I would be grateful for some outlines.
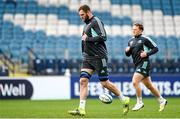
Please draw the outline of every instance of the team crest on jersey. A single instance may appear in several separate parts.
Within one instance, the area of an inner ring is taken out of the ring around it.
[[[104,69],[103,71],[102,69],[101,73],[105,73]]]
[[[132,46],[133,42],[132,40],[130,43],[130,46]]]
[[[140,40],[136,43],[142,43],[142,40]]]

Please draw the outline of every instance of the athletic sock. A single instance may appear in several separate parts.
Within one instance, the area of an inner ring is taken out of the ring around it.
[[[125,98],[126,97],[122,94],[121,94],[117,97],[121,100],[124,100]]]
[[[86,101],[87,100],[80,100],[79,107],[79,108],[84,109],[85,109]]]
[[[137,97],[137,103],[143,103],[142,98],[143,97]]]
[[[164,99],[161,95],[158,99],[159,103],[161,103],[165,100]]]

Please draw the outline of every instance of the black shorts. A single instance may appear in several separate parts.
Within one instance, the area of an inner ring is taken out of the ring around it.
[[[104,81],[108,80],[109,72],[108,74],[107,63],[107,59],[105,58],[101,59],[97,59],[89,60],[83,60],[82,64],[82,68],[93,69],[91,70],[97,71],[98,75],[100,81]]]
[[[145,61],[141,63],[136,67],[135,72],[142,74],[145,78],[146,77],[150,76],[150,62],[149,61]]]

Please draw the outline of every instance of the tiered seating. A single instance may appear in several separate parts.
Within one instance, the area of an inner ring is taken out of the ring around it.
[[[83,25],[78,15],[77,11],[80,4],[86,4],[90,5],[95,15],[102,19],[105,25],[105,27],[108,36],[107,45],[110,61],[115,61],[117,66],[114,65],[111,67],[114,72],[132,72],[132,63],[126,60],[123,49],[126,47],[131,34],[131,26],[133,22],[140,21],[145,25],[145,34],[149,36],[156,41],[160,49],[159,54],[152,57],[153,63],[161,62],[168,63],[165,61],[171,60],[179,66],[177,62],[180,58],[180,6],[180,0],[89,0],[29,0],[31,1],[23,0],[0,0],[0,47],[4,53],[11,54],[10,56],[14,62],[20,62],[23,64],[27,64],[30,62],[28,53],[29,49],[33,51],[35,56],[39,60],[34,62],[37,66],[35,69],[40,73],[42,69],[44,73],[48,73],[46,71],[52,72],[65,71],[60,65],[62,61],[64,63],[62,67],[67,67],[66,63],[69,61],[75,67],[71,67],[71,72],[78,72],[79,65],[79,61],[81,58],[81,40],[80,36],[83,29]],[[153,72],[163,72],[163,64],[158,68],[153,70]],[[179,72],[178,67],[174,72]],[[124,61],[126,64],[121,67]],[[53,71],[48,70],[53,68]],[[69,59],[67,61],[63,59]]]

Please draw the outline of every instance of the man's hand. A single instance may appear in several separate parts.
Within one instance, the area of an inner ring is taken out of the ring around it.
[[[126,47],[125,52],[129,52],[130,51],[130,47],[128,47],[130,46]]]
[[[85,41],[88,36],[84,33],[83,37],[82,35],[82,40]]]
[[[141,57],[142,58],[143,58],[147,57],[147,53],[145,51],[141,51],[140,55]]]

